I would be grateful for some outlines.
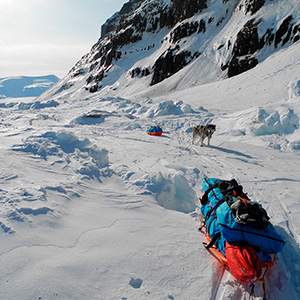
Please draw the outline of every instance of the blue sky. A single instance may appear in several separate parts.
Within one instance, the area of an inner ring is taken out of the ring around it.
[[[61,78],[65,76],[68,72],[83,55],[87,53],[100,37],[100,29],[102,24],[117,11],[119,11],[124,3],[128,2],[128,0],[0,0],[0,78],[12,76],[34,76],[54,74]]]

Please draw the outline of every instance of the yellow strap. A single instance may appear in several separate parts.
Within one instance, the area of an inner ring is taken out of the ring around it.
[[[259,278],[259,282],[262,284],[263,288],[264,294],[263,298],[266,299],[267,290],[265,280],[264,278],[260,279]]]

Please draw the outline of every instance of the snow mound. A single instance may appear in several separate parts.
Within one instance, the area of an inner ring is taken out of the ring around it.
[[[14,102],[10,102],[8,103],[0,103],[0,108],[10,108],[16,105],[18,103]]]
[[[93,144],[87,139],[80,139],[72,132],[62,131],[57,132],[48,131],[43,134],[34,136],[30,136],[25,139],[24,143],[12,145],[11,150],[31,155],[25,156],[21,155],[21,159],[16,161],[18,171],[20,174],[16,175],[14,167],[10,172],[1,174],[3,179],[7,178],[7,183],[3,189],[0,189],[0,196],[7,205],[3,206],[0,213],[0,227],[6,234],[11,234],[19,231],[19,224],[27,223],[25,224],[41,223],[53,228],[58,226],[58,220],[64,215],[63,206],[64,201],[79,197],[78,193],[70,186],[79,184],[86,180],[91,180],[101,183],[103,177],[109,177],[111,173],[108,167],[109,163],[108,151]],[[22,164],[29,160],[29,166],[24,168]],[[50,201],[51,195],[55,194],[55,201]]]
[[[72,122],[73,124],[88,125],[93,125],[103,123],[107,117],[113,116],[114,114],[107,111],[94,110],[90,112],[78,117]]]
[[[158,103],[153,103],[152,99],[148,98],[145,99],[139,103],[129,100],[118,97],[114,98],[112,97],[102,101],[106,101],[106,105],[113,109],[115,111],[121,112],[127,117],[131,116],[131,118],[135,117],[148,118],[153,118],[161,116],[174,115],[183,115],[189,113],[196,113],[189,104],[185,104],[181,101],[168,100]]]
[[[262,142],[272,148],[279,150],[298,151],[300,143],[299,120],[298,111],[296,107],[292,108],[285,105],[278,106],[276,110],[275,108],[266,106],[266,107],[253,108],[221,117],[217,122],[220,135],[229,135],[234,136],[242,141],[251,139],[256,144]]]
[[[292,141],[289,145],[289,149],[293,151],[300,151],[300,140],[295,140],[297,141]]]
[[[107,167],[109,162],[108,155],[108,151],[105,149],[98,149],[98,147],[92,145],[88,139],[81,140],[76,137],[74,133],[62,131],[63,132],[47,132],[40,136],[32,136],[27,138],[24,144],[18,145],[14,145],[11,149],[18,151],[27,152],[46,160],[51,156],[57,159],[58,158],[66,164],[72,168],[78,173],[93,178],[100,179],[100,169]]]
[[[59,213],[52,208],[48,207],[49,203],[47,203],[46,194],[46,190],[38,187],[19,187],[15,185],[10,190],[9,186],[2,190],[0,192],[1,199],[5,200],[10,199],[9,201],[10,205],[4,207],[1,211],[1,217],[0,226],[2,230],[6,233],[11,234],[16,232],[11,226],[15,223],[23,223],[25,222],[32,223],[34,218],[38,218],[40,216],[47,217],[52,218],[50,217],[58,218]],[[14,181],[14,179],[18,181],[19,179],[18,177],[14,177],[9,180]],[[43,222],[46,222],[45,218]]]
[[[184,105],[182,101],[177,101],[175,102],[171,100],[170,100],[155,104],[151,107],[145,112],[145,116],[149,118],[152,118],[160,116],[175,115],[182,115],[186,113],[195,113],[195,112],[191,107],[190,105],[185,104]]]
[[[154,174],[149,176],[147,175],[142,179],[138,180],[133,184],[144,189],[143,194],[150,194],[154,195],[159,205],[167,209],[173,210],[185,213],[189,213],[195,210],[196,206],[197,197],[196,193],[193,188],[189,185],[188,181],[184,175],[180,174],[169,174],[163,175],[161,171],[157,174]]]
[[[293,98],[300,97],[300,80],[295,80],[290,83],[288,89],[289,87],[288,93],[289,91],[289,98]]]
[[[120,126],[126,130],[134,130],[142,128],[141,124],[138,124],[139,120],[143,122],[143,126],[149,126],[153,125],[153,119],[157,119],[161,125],[167,125],[167,127],[173,127],[172,124],[166,124],[169,120],[163,120],[163,117],[168,116],[186,117],[192,119],[194,117],[198,118],[194,124],[199,125],[199,117],[201,118],[205,115],[206,117],[211,115],[201,107],[200,110],[195,110],[189,105],[185,104],[181,101],[168,100],[161,103],[155,103],[149,98],[144,99],[139,103],[126,99],[118,97],[110,97],[97,101],[97,106],[102,109],[94,109],[75,118],[71,123],[71,125],[95,125],[103,123],[109,118],[120,118]],[[186,121],[185,121],[179,126],[186,126]],[[124,122],[123,116],[124,118],[131,121],[128,122]],[[191,126],[190,123],[187,129],[188,131]],[[178,123],[175,127],[178,128]],[[147,124],[144,124],[146,120]]]
[[[151,191],[156,192],[156,197],[159,204],[163,207],[168,209],[175,210],[181,212],[188,213],[194,211],[196,206],[197,197],[196,193],[190,186],[186,178],[182,175],[178,174],[171,177],[165,177],[160,173],[152,177],[151,182],[147,187]]]
[[[287,134],[292,134],[295,130],[299,128],[299,117],[295,114],[293,110],[289,108],[283,108],[279,110],[272,112],[267,112],[265,109],[259,108],[256,117],[254,118],[252,127],[250,129],[253,134],[258,136],[265,135],[269,135],[276,134],[280,135]]]
[[[23,102],[19,103],[18,108],[21,110],[38,109],[42,109],[52,107],[56,107],[60,104],[56,101],[54,100],[50,100],[44,103],[39,102],[41,101],[36,101],[32,103],[25,103]]]

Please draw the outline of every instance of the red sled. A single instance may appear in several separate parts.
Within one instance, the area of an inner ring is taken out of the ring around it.
[[[251,284],[259,280],[262,274],[262,267],[260,259],[257,253],[254,248],[248,245],[243,245],[236,243],[231,243],[225,242],[225,252],[228,266],[232,274],[237,280],[246,284]]]
[[[229,268],[227,259],[218,249],[215,245],[210,246],[212,247],[206,248],[219,262],[220,262],[228,268]],[[269,268],[275,265],[275,257],[274,253],[269,255],[273,258],[272,259],[271,261],[261,261],[260,259],[261,268]],[[202,225],[199,230],[203,233],[204,233],[207,240],[207,245],[211,242],[211,238],[208,233],[207,233],[205,224],[202,224]]]
[[[151,126],[149,127],[148,127],[146,132],[147,132],[148,135],[161,136],[163,132],[162,128],[158,126]]]
[[[249,245],[242,245],[238,243],[225,243],[225,251],[226,257],[221,253],[215,245],[212,245],[212,241],[206,229],[206,225],[203,223],[199,230],[204,233],[208,243],[204,243],[205,247],[237,280],[243,283],[250,285],[257,281],[258,281],[262,284],[264,292],[264,299],[266,299],[266,294],[267,292],[264,277],[268,269],[275,264],[275,256],[271,253],[272,261],[261,261],[255,249]]]
[[[162,131],[160,132],[151,132],[147,131],[147,133],[148,135],[161,136],[163,132]]]

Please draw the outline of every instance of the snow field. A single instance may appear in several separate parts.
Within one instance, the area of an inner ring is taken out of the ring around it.
[[[4,106],[1,110],[1,163],[0,190],[1,196],[0,225],[2,229],[0,284],[2,299],[87,299],[91,300],[170,299],[248,299],[248,287],[238,283],[226,273],[219,281],[220,268],[202,246],[203,237],[198,232],[199,221],[195,213],[198,197],[202,194],[200,182],[203,176],[217,177],[226,179],[237,178],[250,198],[259,202],[264,206],[277,230],[287,242],[274,267],[267,273],[268,297],[275,300],[299,298],[300,267],[299,250],[299,147],[299,80],[284,75],[286,89],[276,97],[267,92],[259,97],[266,99],[257,106],[251,95],[237,94],[231,99],[224,94],[225,107],[216,107],[208,100],[195,100],[195,88],[166,96],[161,100],[149,97],[133,98],[81,94],[80,97],[47,99],[49,105],[22,105]],[[191,145],[191,132],[194,125],[212,123],[218,126],[209,146]],[[145,131],[149,125],[161,125],[165,133],[160,137],[148,136]],[[219,89],[208,85],[200,88],[213,102],[218,97]],[[235,90],[234,82],[244,82],[242,90],[247,88],[247,82],[238,78],[215,85],[225,90],[230,83]],[[248,100],[239,106],[234,101],[239,98]],[[278,81],[284,81],[279,72],[274,78]],[[258,285],[255,290],[259,298],[261,291]],[[272,97],[274,101],[271,106],[267,97]],[[51,105],[52,99],[60,105]]]

